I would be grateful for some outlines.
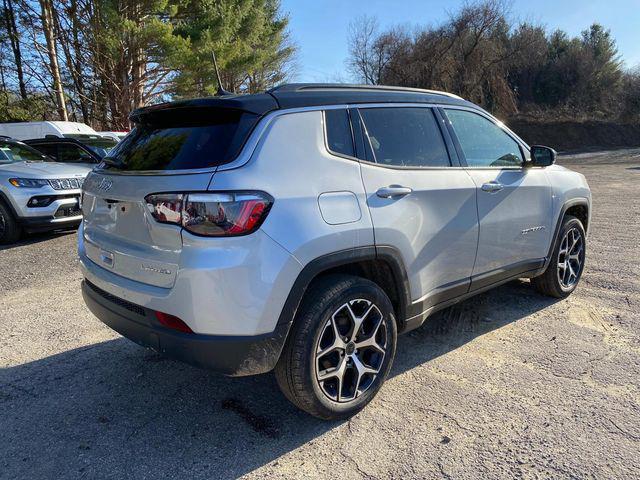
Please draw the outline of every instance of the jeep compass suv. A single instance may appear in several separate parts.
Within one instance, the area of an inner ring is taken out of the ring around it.
[[[80,201],[81,185],[90,168],[79,165],[68,165],[56,163],[50,158],[22,142],[6,137],[0,137],[0,244],[11,244],[18,240],[22,232],[43,231],[76,227],[81,221]]]
[[[105,159],[104,166],[91,172],[83,186],[83,223],[78,234],[78,249],[84,276],[82,291],[87,305],[99,319],[131,340],[174,358],[234,376],[263,373],[273,369],[286,398],[302,409],[325,420],[350,416],[371,401],[389,373],[395,352],[397,335],[420,326],[431,313],[515,278],[532,278],[532,284],[545,294],[564,298],[575,289],[583,270],[592,198],[584,176],[554,164],[555,153],[551,148],[527,145],[501,123],[474,104],[447,93],[401,88],[299,84],[278,87],[262,94],[218,97],[170,103],[139,109],[130,116],[135,128]]]

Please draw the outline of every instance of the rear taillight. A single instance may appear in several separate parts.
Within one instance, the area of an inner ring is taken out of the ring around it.
[[[246,235],[258,229],[266,217],[273,202],[270,196],[262,192],[218,192],[214,193],[175,193],[151,194],[145,198],[149,211],[156,221],[163,223],[170,223],[180,225],[188,231],[197,235],[214,237]]]

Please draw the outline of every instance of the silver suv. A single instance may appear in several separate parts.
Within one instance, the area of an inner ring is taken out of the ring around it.
[[[82,182],[91,169],[86,166],[56,163],[51,159],[24,143],[5,137],[0,137],[0,244],[9,244],[17,241],[23,231],[30,232],[75,227],[81,223],[80,198]]]
[[[584,267],[587,229],[591,210],[591,195],[584,176],[554,164],[555,152],[548,147],[529,147],[516,135],[478,106],[448,93],[398,88],[301,84],[281,86],[262,94],[219,97],[163,104],[138,110],[130,116],[136,127],[107,157],[103,167],[93,171],[84,183],[83,222],[78,234],[78,249],[84,276],[82,291],[87,305],[99,319],[131,340],[174,358],[234,376],[263,373],[273,369],[286,398],[302,409],[324,419],[348,418],[371,401],[389,373],[395,352],[397,334],[419,327],[431,313],[510,280],[525,277],[543,293],[564,298],[575,289]]]

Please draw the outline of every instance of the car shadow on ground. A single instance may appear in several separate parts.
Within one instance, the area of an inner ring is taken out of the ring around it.
[[[122,477],[234,478],[260,467],[338,427],[342,422],[324,422],[300,412],[283,398],[272,374],[241,378],[227,378],[165,359],[121,338],[72,350],[29,363],[0,370],[0,413],[3,440],[0,449],[0,468],[11,477]],[[392,372],[395,376],[447,353],[484,334],[500,328],[552,304],[554,300],[538,295],[525,280],[506,285],[436,314],[421,328],[399,338],[398,353]]]
[[[47,232],[23,233],[21,239],[17,242],[6,245],[0,245],[0,251],[42,242],[63,236],[76,233],[78,229],[74,228],[73,229],[57,230],[58,231]]]

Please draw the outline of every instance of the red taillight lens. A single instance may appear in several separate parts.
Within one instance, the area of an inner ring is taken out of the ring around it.
[[[161,324],[166,327],[175,330],[185,333],[194,333],[189,326],[185,323],[179,318],[175,316],[161,312],[157,311],[155,313],[156,317]]]
[[[153,217],[158,221],[164,223],[174,223],[182,226],[191,233],[203,236],[235,236],[248,234],[258,229],[266,217],[273,202],[272,198],[263,192],[219,192],[217,193],[160,194],[148,195],[146,199],[148,207]]]

